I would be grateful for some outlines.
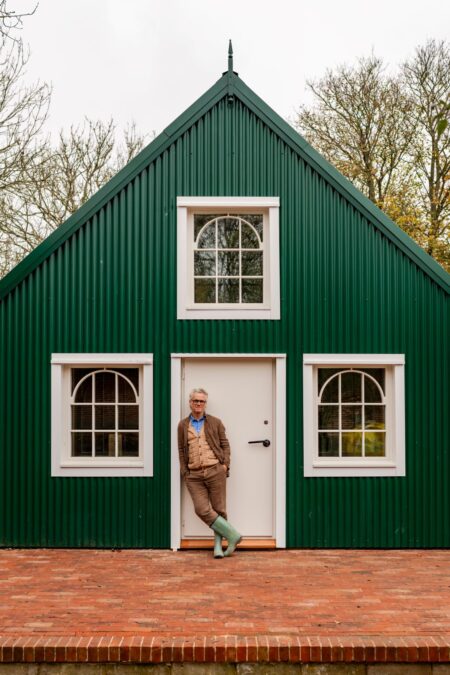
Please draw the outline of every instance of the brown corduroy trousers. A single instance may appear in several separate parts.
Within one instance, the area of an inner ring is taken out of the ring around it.
[[[214,522],[219,515],[226,519],[226,473],[222,464],[219,463],[211,467],[199,470],[192,471],[185,476],[186,486],[192,498],[196,515],[209,526]]]

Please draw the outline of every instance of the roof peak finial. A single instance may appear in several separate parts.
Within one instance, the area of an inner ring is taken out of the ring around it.
[[[231,73],[233,72],[233,52],[232,41],[230,38],[229,42],[228,55],[228,72]]]

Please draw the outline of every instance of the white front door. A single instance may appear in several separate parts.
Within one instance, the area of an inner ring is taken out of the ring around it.
[[[227,481],[227,508],[229,521],[247,538],[270,539],[275,537],[275,486],[274,475],[275,451],[274,360],[270,358],[185,358],[182,363],[181,407],[183,417],[189,414],[188,400],[191,389],[202,387],[209,393],[207,412],[222,419],[231,445],[231,461],[230,476]],[[181,507],[181,538],[188,539],[211,538],[212,532],[195,514],[190,496],[182,482]],[[270,445],[250,441],[269,441]]]

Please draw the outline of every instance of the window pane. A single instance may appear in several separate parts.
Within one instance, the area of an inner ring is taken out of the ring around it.
[[[263,276],[263,255],[262,251],[256,252],[245,252],[245,250],[242,254],[242,269],[241,274],[244,276]]]
[[[385,429],[385,405],[380,405],[376,406],[369,405],[365,407],[365,429]]]
[[[354,432],[343,432],[342,435],[342,457],[349,457],[362,456],[362,433]]]
[[[113,432],[111,433],[95,433],[95,457],[115,457],[115,433]]]
[[[365,432],[365,457],[381,457],[385,456],[385,432]]]
[[[319,429],[339,429],[339,406],[335,406],[319,406]]]
[[[71,391],[72,395],[77,384],[87,375],[94,370],[91,368],[72,368],[71,371],[72,386]]]
[[[135,393],[130,383],[126,381],[125,377],[118,377],[118,398],[119,402],[135,402],[136,398]]]
[[[239,252],[218,251],[218,274],[221,276],[239,276]]]
[[[263,214],[242,214],[241,218],[251,224],[258,234],[261,242],[263,241]]]
[[[361,380],[362,376],[360,373],[350,372],[344,372],[341,376],[341,398],[342,402],[361,402]]]
[[[241,229],[241,244],[242,248],[259,248],[260,244],[257,236],[255,232],[250,226],[243,222],[241,224],[242,231]]]
[[[194,274],[197,276],[214,276],[216,273],[216,253],[212,251],[196,251],[194,254]]]
[[[242,279],[242,303],[263,303],[263,279]]]
[[[72,434],[72,457],[81,457],[92,456],[92,434],[84,432],[76,432]]]
[[[213,222],[203,230],[197,241],[197,248],[201,249],[208,248],[216,248],[216,224],[217,223]]]
[[[218,294],[218,301],[221,303],[239,303],[239,279],[220,279],[218,283],[219,283]]]
[[[217,218],[217,215],[211,214],[194,214],[194,241],[196,241],[199,233],[202,228],[208,223]],[[215,243],[214,246],[215,248]]]
[[[139,457],[139,433],[118,433],[118,455],[124,457]]]
[[[319,457],[339,457],[339,433],[325,433],[321,432],[323,433],[319,433]]]
[[[115,417],[115,406],[103,405],[95,405],[95,429],[99,430],[106,429],[113,430],[116,428]]]
[[[380,386],[384,394],[385,391],[385,368],[362,368],[361,370],[371,376]]]
[[[364,377],[365,398],[365,402],[381,402],[382,398],[381,397],[381,393],[376,383],[369,377]]]
[[[135,367],[136,368],[119,368],[115,369],[118,373],[122,374],[126,378],[131,381],[137,393],[139,394],[139,368]],[[119,377],[119,402],[120,400],[120,383],[125,381],[120,378]]]
[[[92,407],[89,405],[76,405],[72,407],[72,430],[88,429],[92,429]]]
[[[92,384],[93,376],[87,377],[87,379],[80,383],[75,396],[75,401],[78,402],[87,403],[92,401]]]
[[[216,299],[216,279],[194,279],[195,289],[195,303],[215,303]]]
[[[337,377],[332,378],[325,387],[322,394],[321,401],[325,403],[332,402],[338,402],[339,391],[338,387],[339,383],[339,378]],[[327,380],[327,376],[323,376],[324,373],[328,373],[332,374],[334,371],[330,369],[319,369],[319,394],[324,382]]]
[[[115,373],[105,371],[96,373],[95,378],[95,402],[115,402]]]
[[[130,429],[137,430],[139,429],[139,406],[133,406],[127,405],[125,406],[119,406],[118,411],[119,417],[118,428],[122,430]]]
[[[362,429],[362,406],[348,406],[342,405],[342,429]]]
[[[221,218],[218,222],[218,248],[239,248],[239,221],[234,218]]]

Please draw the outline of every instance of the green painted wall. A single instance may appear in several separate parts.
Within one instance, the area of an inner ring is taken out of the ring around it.
[[[91,216],[83,226],[24,278],[0,303],[1,339],[0,416],[0,545],[9,546],[168,547],[170,542],[170,352],[274,352],[287,354],[288,381],[287,440],[287,542],[290,547],[441,547],[450,546],[448,352],[448,306],[445,291],[385,236],[237,98],[231,106],[225,96]],[[281,265],[281,321],[176,321],[176,199],[177,195],[255,195],[280,197]],[[50,478],[50,357],[52,352],[153,352],[155,404],[154,478]],[[314,352],[405,353],[407,474],[406,478],[302,478],[302,354]]]

